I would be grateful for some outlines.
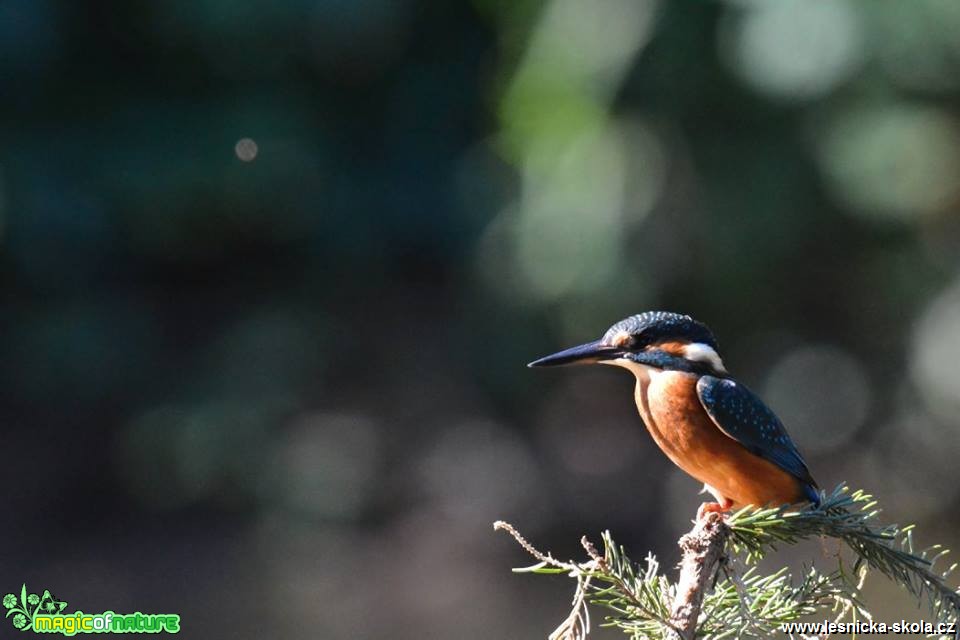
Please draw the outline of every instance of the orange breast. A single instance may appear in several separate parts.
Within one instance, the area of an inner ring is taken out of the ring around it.
[[[734,502],[734,506],[795,503],[805,499],[799,480],[770,462],[751,453],[744,447],[721,431],[711,419],[701,405],[696,390],[697,375],[681,372],[663,371],[651,373],[649,379],[637,379],[636,398],[638,409],[651,435],[657,444],[676,465],[698,480],[707,484]]]

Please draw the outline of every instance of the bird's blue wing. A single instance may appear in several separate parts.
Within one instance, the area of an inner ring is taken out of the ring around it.
[[[708,414],[721,431],[741,444],[751,452],[773,463],[803,482],[809,488],[807,492],[812,501],[817,502],[817,486],[799,452],[776,415],[749,389],[732,380],[703,375],[697,383],[697,392],[701,403]]]

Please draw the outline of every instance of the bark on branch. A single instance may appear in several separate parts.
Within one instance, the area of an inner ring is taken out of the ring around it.
[[[673,640],[694,640],[703,597],[712,584],[717,573],[724,550],[728,530],[720,514],[711,512],[705,517],[698,521],[692,530],[680,539],[679,544],[682,554],[676,596],[672,606],[668,636]]]

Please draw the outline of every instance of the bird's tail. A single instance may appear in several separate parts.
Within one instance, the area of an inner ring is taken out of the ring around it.
[[[818,488],[814,485],[804,482],[802,485],[805,497],[815,506],[820,506],[821,502],[821,494]]]

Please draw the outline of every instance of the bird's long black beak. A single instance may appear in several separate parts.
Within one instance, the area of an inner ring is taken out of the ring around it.
[[[588,364],[620,357],[625,352],[621,348],[603,344],[600,340],[570,348],[536,360],[526,366],[531,367],[538,367],[559,366],[577,364]]]

